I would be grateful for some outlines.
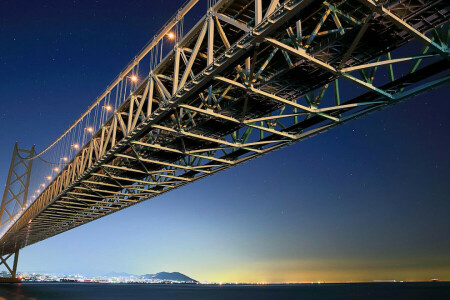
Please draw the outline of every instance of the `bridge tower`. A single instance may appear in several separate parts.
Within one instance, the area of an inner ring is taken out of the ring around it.
[[[28,190],[31,174],[33,160],[31,158],[34,153],[34,146],[32,146],[31,150],[20,149],[16,141],[14,148],[5,188],[0,208],[0,234],[4,234],[10,221],[20,212],[25,209],[28,195]],[[0,266],[4,265],[10,273],[10,277],[0,277],[0,282],[19,282],[16,276],[19,252],[18,248],[15,252],[0,256]],[[7,261],[12,259],[12,264]]]

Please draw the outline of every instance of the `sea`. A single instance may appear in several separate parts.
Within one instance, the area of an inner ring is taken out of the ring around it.
[[[37,300],[50,299],[75,299],[79,300],[88,299],[116,299],[185,300],[204,300],[208,299],[221,300],[272,300],[276,299],[285,300],[295,299],[300,300],[369,300],[373,299],[394,300],[436,299],[443,300],[450,299],[450,282],[428,282],[426,283],[358,283],[324,284],[269,285],[192,285],[170,284],[110,284],[88,283],[36,283],[0,284],[0,299],[14,300],[33,299]]]

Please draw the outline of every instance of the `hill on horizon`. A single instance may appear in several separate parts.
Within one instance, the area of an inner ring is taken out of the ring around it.
[[[148,274],[142,275],[141,279],[167,280],[170,281],[176,281],[193,282],[197,282],[196,280],[189,277],[181,273],[177,272],[158,272],[160,273],[152,274]]]
[[[198,282],[196,280],[185,275],[179,272],[160,272],[153,274],[148,274],[140,275],[132,274],[124,272],[110,272],[108,273],[103,275],[103,276],[108,277],[134,277],[142,279],[149,279],[158,280],[165,281],[163,280],[172,281],[196,282]]]

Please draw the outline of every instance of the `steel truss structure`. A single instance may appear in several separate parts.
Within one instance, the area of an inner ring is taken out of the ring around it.
[[[0,208],[0,229],[6,224],[17,220],[17,214],[25,209],[28,194],[28,190],[31,174],[33,160],[29,159],[34,155],[34,145],[31,150],[19,149],[17,142],[14,147],[14,148],[5,188]],[[0,278],[0,282],[9,281],[15,282],[16,276],[17,266],[19,251],[17,248],[15,251],[6,255],[2,254],[0,256],[0,265],[4,265],[10,273],[11,278]],[[8,260],[13,256],[13,260],[12,267],[8,264]]]
[[[0,254],[9,254],[19,249],[207,176],[323,132],[361,116],[397,103],[449,81],[449,17],[447,4],[443,1],[412,0],[408,1],[336,0],[323,1],[301,0],[222,0],[215,5],[149,75],[79,153],[0,240]],[[391,58],[398,48],[406,44],[417,53]]]

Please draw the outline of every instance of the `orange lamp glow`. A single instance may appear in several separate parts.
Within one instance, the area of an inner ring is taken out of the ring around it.
[[[171,40],[173,40],[175,38],[175,34],[173,32],[169,32],[167,35],[167,37]]]

